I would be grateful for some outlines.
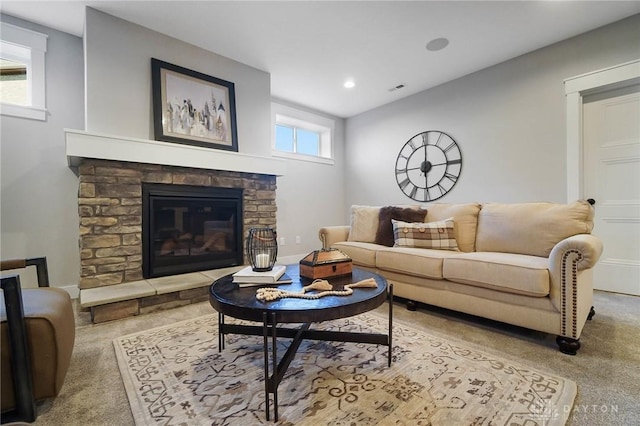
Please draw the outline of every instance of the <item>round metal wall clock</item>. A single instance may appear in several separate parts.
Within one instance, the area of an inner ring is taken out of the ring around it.
[[[395,169],[396,178],[399,188],[409,197],[417,201],[433,201],[439,199],[451,190],[456,183],[460,175],[462,166],[462,158],[460,149],[454,139],[442,131],[426,131],[418,134],[407,141],[398,154]]]

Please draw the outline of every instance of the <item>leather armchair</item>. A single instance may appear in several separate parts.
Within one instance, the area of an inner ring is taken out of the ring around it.
[[[0,296],[1,408],[2,412],[1,423],[16,421],[33,422],[37,416],[35,401],[57,396],[63,384],[66,373],[70,363],[75,337],[75,321],[70,296],[62,289],[49,287],[48,270],[45,256],[40,258],[0,261],[0,271],[12,270],[35,266],[37,270],[38,288],[28,289],[21,289],[19,275],[2,275],[1,282],[3,292]]]

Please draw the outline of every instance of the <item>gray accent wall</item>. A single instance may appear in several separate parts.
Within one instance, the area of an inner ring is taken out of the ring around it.
[[[2,21],[49,35],[46,59],[48,120],[44,122],[1,116],[1,176],[0,259],[48,256],[51,286],[65,287],[72,295],[76,294],[80,275],[78,209],[77,199],[78,178],[66,163],[64,128],[153,140],[153,125],[150,57],[156,58],[234,82],[236,95],[239,153],[271,157],[271,103],[270,74],[97,11],[87,8],[86,35],[83,39],[6,15],[1,15]],[[287,173],[277,179],[278,233],[287,243],[279,249],[279,254],[295,260],[320,247],[317,231],[321,225],[342,223],[345,209],[343,184],[344,120],[337,118],[334,139],[335,166],[287,159]],[[300,237],[300,244],[295,244],[296,236]]]
[[[235,94],[239,152],[257,155],[270,156],[270,74],[178,40],[87,7],[85,28],[86,98],[86,131],[154,140],[152,106],[151,57],[189,69],[232,82],[235,86]]]
[[[85,33],[87,114],[86,131],[153,140],[152,92],[150,59],[154,57],[167,62],[233,82],[235,89],[239,153],[270,157],[272,132],[270,74],[249,66],[98,11],[87,8]],[[279,247],[279,256],[301,256],[321,247],[316,231],[322,225],[342,223],[345,209],[343,182],[344,120],[332,117],[337,121],[334,142],[335,166],[287,159],[286,174],[277,178],[277,228],[279,237],[284,237],[285,245]],[[296,244],[296,236],[300,236],[300,244]]]
[[[84,75],[82,39],[68,34],[6,15],[0,15],[2,21],[48,35],[45,63],[46,73],[46,121],[42,121],[6,116],[1,116],[0,151],[0,258],[6,259],[47,256],[51,285],[59,287],[76,286],[79,278],[78,225],[77,192],[78,180],[74,173],[66,164],[64,128],[82,128],[84,119]]]
[[[454,189],[439,202],[481,202],[566,201],[566,139],[564,79],[640,58],[640,16],[636,16],[520,57],[345,120],[337,119],[334,137],[335,166],[287,159],[287,174],[277,179],[278,233],[286,242],[279,254],[294,259],[320,247],[316,232],[320,226],[347,224],[350,204],[386,205],[414,203],[398,189],[393,172],[398,151],[411,136],[426,130],[442,130],[455,138],[462,150],[464,161],[461,177]],[[153,139],[151,95],[150,58],[154,57],[234,82],[236,91],[239,149],[241,153],[271,156],[270,74],[105,14],[88,9],[84,50],[83,39],[1,14],[1,20],[49,35],[47,57],[47,120],[43,122],[2,116],[0,145],[1,177],[0,257],[4,259],[47,255],[49,262],[52,286],[75,288],[79,280],[78,221],[77,202],[78,178],[67,165],[63,129],[69,128],[136,138]],[[300,236],[301,244],[295,244],[295,236]]]
[[[400,191],[395,180],[395,163],[400,147],[413,136],[423,131],[438,130],[448,133],[457,141],[463,156],[462,173],[455,187],[437,202],[522,202],[537,201],[566,202],[567,185],[566,170],[566,122],[564,84],[565,79],[640,58],[640,14],[635,16],[516,58],[348,119],[346,125],[345,181],[346,187],[346,204],[382,205],[414,202]]]

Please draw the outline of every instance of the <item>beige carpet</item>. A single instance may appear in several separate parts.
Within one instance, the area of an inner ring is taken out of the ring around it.
[[[573,381],[483,352],[467,343],[432,335],[395,320],[392,366],[387,368],[387,347],[373,345],[309,341],[303,343],[279,388],[279,425],[373,425],[377,424],[410,425],[553,425],[565,423],[576,396],[576,385]],[[136,424],[232,425],[259,424],[265,422],[262,337],[228,336],[225,351],[218,352],[217,315],[208,315],[114,339],[116,356]],[[316,324],[315,329],[386,332],[387,318],[376,311],[352,318]],[[284,353],[289,340],[281,339],[279,355]]]

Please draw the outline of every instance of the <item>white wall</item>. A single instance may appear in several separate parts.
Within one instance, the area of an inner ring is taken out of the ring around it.
[[[462,174],[455,187],[437,202],[483,202],[566,201],[566,137],[564,79],[584,73],[640,58],[640,14],[636,16],[480,71],[432,89],[348,119],[346,125],[346,205],[357,204],[381,205],[414,202],[401,192],[396,183],[394,169],[398,152],[405,142],[418,133],[428,130],[440,130],[450,134],[459,144],[463,157]]]
[[[1,116],[0,151],[0,201],[0,258],[5,259],[47,256],[51,285],[57,287],[76,286],[79,278],[78,229],[77,196],[78,181],[72,170],[67,165],[63,128],[82,128],[84,117],[83,65],[82,40],[77,37],[5,15],[0,15],[2,21],[48,35],[46,58],[46,97],[47,119],[43,121]]]
[[[347,209],[345,205],[344,176],[344,119],[333,117],[305,107],[277,100],[277,103],[292,107],[334,120],[335,128],[332,136],[334,164],[332,165],[299,160],[287,159],[287,174],[277,180],[277,210],[278,236],[285,238],[285,246],[279,246],[279,256],[303,256],[322,247],[321,243],[318,237],[318,229],[323,226],[343,224],[344,213]],[[300,236],[300,244],[296,243],[296,236]]]
[[[150,58],[154,57],[227,80],[235,82],[239,148],[240,152],[264,156],[271,156],[270,74],[93,10],[87,12],[86,69],[87,110],[85,120],[85,71],[82,39],[35,24],[3,15],[1,20],[49,35],[49,49],[47,53],[47,96],[48,120],[44,122],[1,116],[1,223],[0,258],[5,259],[47,255],[52,286],[65,287],[73,294],[79,280],[78,220],[77,203],[78,179],[67,164],[63,129],[68,128],[153,140],[153,121],[151,99]],[[287,244],[280,247],[280,255],[296,257],[318,248],[317,229],[325,224],[341,222],[344,209],[343,172],[344,121],[337,118],[335,135],[336,165],[332,166],[289,160],[286,175],[277,179],[278,231]],[[295,236],[300,236],[301,244],[295,244]]]
[[[271,156],[271,136],[272,132],[271,111],[270,74],[98,11],[88,8],[85,33],[87,113],[87,131],[153,140],[151,70],[150,59],[154,57],[167,62],[233,82],[235,86],[239,152],[263,156]],[[341,222],[344,210],[343,170],[344,120],[336,118],[336,130],[334,135],[336,164],[333,166],[287,159],[287,174],[277,179],[277,228],[279,236],[285,238],[285,245],[279,247],[279,256],[293,256],[307,253],[321,246],[316,232],[321,225]],[[296,244],[295,236],[300,236],[300,244]]]
[[[443,202],[487,201],[510,202],[537,200],[565,201],[565,123],[563,79],[640,57],[640,15],[629,19],[496,66],[347,120],[336,120],[336,165],[330,166],[288,159],[287,174],[277,181],[278,231],[287,243],[279,249],[282,256],[305,254],[318,247],[317,230],[320,226],[346,223],[349,204],[388,204],[412,202],[397,189],[393,171],[398,150],[408,138],[424,130],[439,129],[449,133],[457,140],[465,157],[461,180]],[[77,195],[78,179],[66,165],[63,128],[84,129],[83,51],[81,38],[2,15],[2,20],[49,35],[47,58],[47,122],[1,116],[0,162],[1,167],[0,258],[48,256],[52,286],[78,285],[79,273]],[[240,152],[270,156],[270,82],[268,74],[98,12],[90,10],[87,21],[87,85],[87,130],[152,139],[150,60],[151,56],[235,82]],[[301,236],[301,245],[294,244],[296,235]]]
[[[250,154],[270,156],[270,74],[224,57],[87,7],[85,33],[86,95],[86,131],[153,140],[152,88],[151,83],[151,58],[155,58],[186,68],[229,81],[234,82],[239,152]]]

